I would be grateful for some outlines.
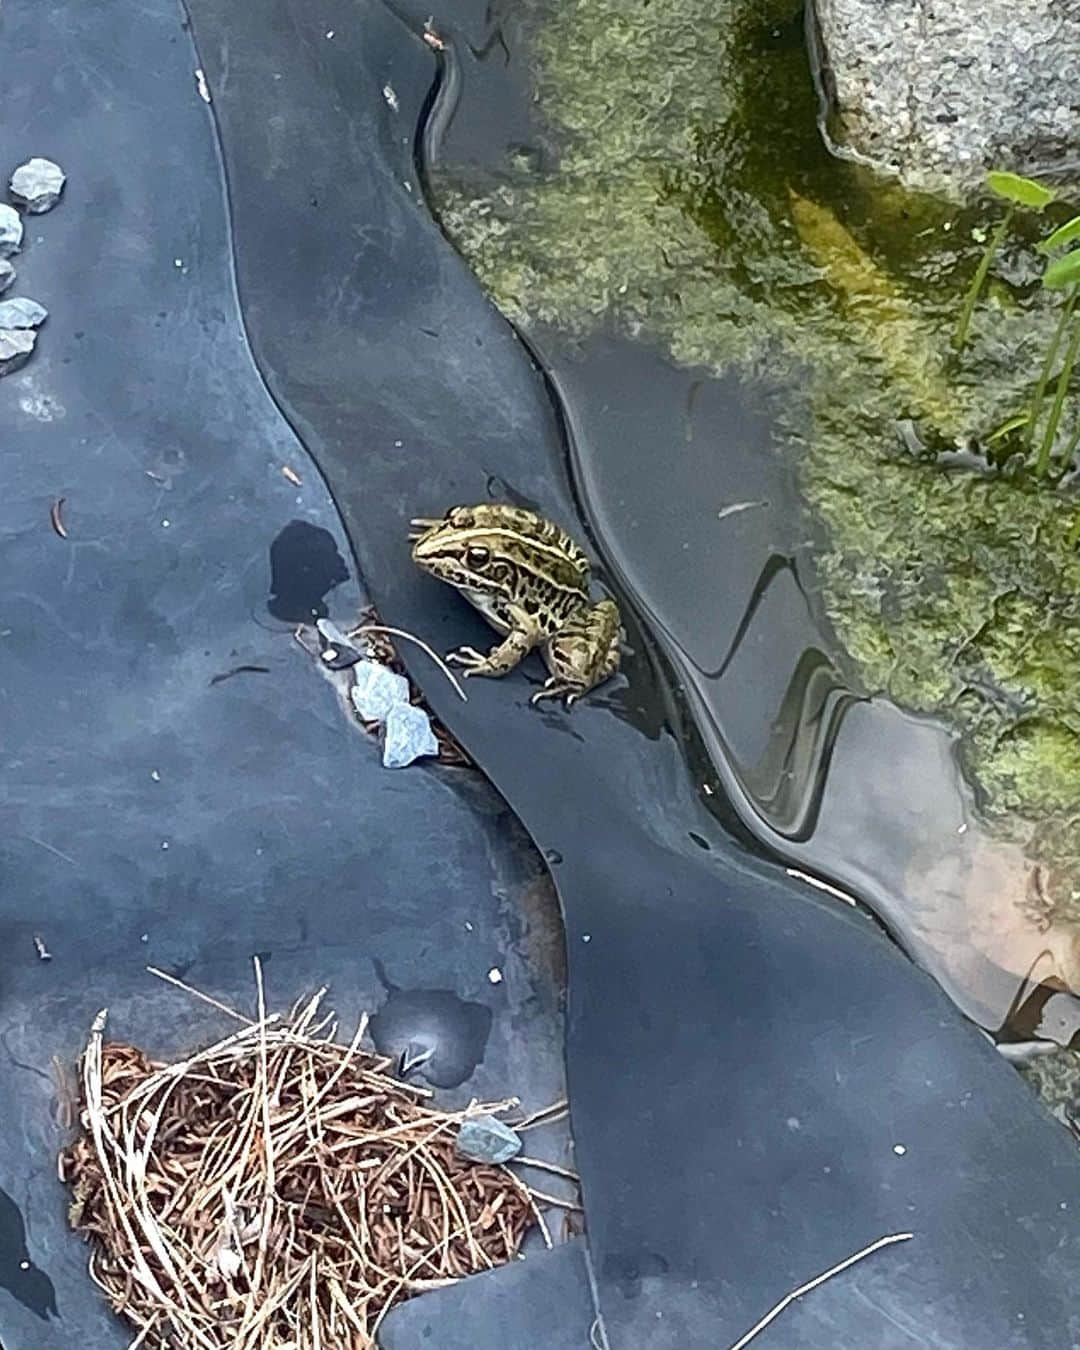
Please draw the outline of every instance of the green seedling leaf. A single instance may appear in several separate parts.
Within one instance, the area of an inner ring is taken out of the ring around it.
[[[1011,432],[1027,425],[1030,419],[1030,413],[1026,411],[1008,419],[987,437],[987,445],[993,444],[1003,439]]]
[[[1043,286],[1049,289],[1063,289],[1080,281],[1080,249],[1077,249],[1050,263],[1047,267],[1042,280]]]
[[[1073,243],[1080,238],[1080,215],[1077,215],[1054,231],[1044,240],[1037,245],[1038,252],[1048,254]]]
[[[986,182],[991,191],[1008,201],[1040,212],[1055,199],[1055,194],[1052,190],[1033,180],[1017,174],[999,171],[987,173]]]

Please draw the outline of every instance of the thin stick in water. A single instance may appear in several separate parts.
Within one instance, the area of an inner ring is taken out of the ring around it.
[[[729,1349],[742,1350],[753,1340],[792,1303],[839,1273],[884,1247],[912,1239],[913,1233],[905,1232],[884,1236],[806,1283],[785,1295],[769,1312]]]

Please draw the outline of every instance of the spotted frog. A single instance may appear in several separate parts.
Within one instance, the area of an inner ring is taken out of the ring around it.
[[[486,654],[466,645],[446,658],[463,667],[465,675],[499,677],[513,669],[532,650],[538,647],[551,675],[530,701],[564,697],[568,706],[613,675],[618,669],[622,634],[618,607],[608,598],[593,604],[589,594],[589,562],[583,551],[563,529],[529,510],[498,504],[452,507],[442,520],[420,519],[412,521],[412,558],[425,571],[457,588],[504,638]]]

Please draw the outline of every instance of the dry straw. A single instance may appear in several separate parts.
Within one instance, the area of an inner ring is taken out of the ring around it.
[[[389,1075],[390,1062],[364,1049],[365,1016],[347,1046],[335,1043],[336,1022],[321,1009],[322,991],[283,1018],[266,1013],[260,968],[255,963],[260,1012],[254,1023],[220,1004],[243,1028],[178,1063],[156,1063],[131,1045],[104,1044],[105,1013],[98,1014],[82,1062],[82,1132],[61,1157],[61,1176],[73,1187],[72,1224],[91,1241],[90,1273],[116,1310],[137,1329],[132,1346],[224,1350],[371,1350],[384,1313],[400,1300],[514,1260],[526,1230],[535,1223],[547,1234],[535,1195],[510,1169],[470,1162],[455,1153],[455,1133],[468,1111],[444,1112],[425,1103],[430,1094]],[[496,1113],[517,1104],[513,1100],[469,1109]]]

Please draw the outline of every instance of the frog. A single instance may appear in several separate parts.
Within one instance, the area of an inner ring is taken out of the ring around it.
[[[623,635],[620,611],[612,598],[593,601],[590,594],[590,563],[584,551],[562,527],[527,508],[497,503],[453,507],[441,518],[415,518],[411,523],[412,560],[424,571],[456,588],[504,639],[485,653],[466,645],[448,654],[447,661],[461,667],[466,677],[503,677],[538,647],[550,674],[530,702],[564,699],[567,708],[618,672]]]

